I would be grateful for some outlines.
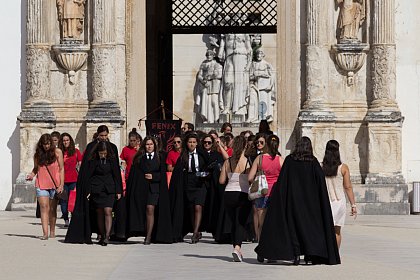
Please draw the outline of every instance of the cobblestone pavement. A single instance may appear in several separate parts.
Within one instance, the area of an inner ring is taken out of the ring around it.
[[[343,231],[343,238],[341,252],[342,264],[335,266],[316,266],[306,265],[294,266],[286,262],[261,265],[257,263],[253,251],[255,244],[245,243],[243,247],[244,263],[232,263],[231,246],[214,244],[210,236],[205,234],[201,242],[197,244],[181,243],[168,245],[156,244],[145,246],[141,244],[142,238],[132,238],[125,244],[111,244],[106,247],[95,245],[76,245],[63,243],[65,232],[62,219],[58,221],[57,238],[43,241],[37,238],[41,233],[40,220],[35,218],[33,211],[23,212],[9,212],[1,211],[0,216],[0,279],[130,279],[289,279],[382,279],[420,279],[420,216],[359,216],[355,222],[349,217]]]

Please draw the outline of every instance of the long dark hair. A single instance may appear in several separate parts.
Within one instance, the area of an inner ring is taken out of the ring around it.
[[[279,137],[273,134],[266,137],[266,146],[265,151],[270,155],[272,159],[274,159],[276,155],[281,155],[278,150],[279,148]]]
[[[235,137],[234,137],[232,146],[233,152],[231,159],[231,163],[233,167],[231,168],[233,169],[235,168],[240,158],[246,147],[247,143],[247,141],[245,137],[240,135]]]
[[[339,143],[335,140],[329,140],[326,145],[325,155],[324,156],[322,164],[322,168],[324,172],[325,176],[336,176],[338,171],[338,166],[342,163],[340,157],[339,147]]]
[[[153,151],[156,155],[159,161],[159,149],[157,139],[154,137],[149,135],[145,137],[141,143],[139,149],[133,158],[133,164],[136,164],[140,162],[140,158],[146,153],[146,142],[150,140],[153,142],[154,146],[154,151]]]
[[[69,134],[65,132],[61,134],[59,139],[58,148],[60,148],[63,152],[67,151],[67,155],[70,156],[74,155],[75,153],[75,143],[73,139],[70,134]],[[69,147],[67,148],[65,148],[63,143],[63,139],[66,135],[69,138],[70,142]]]
[[[291,156],[294,160],[303,161],[311,161],[315,159],[315,158],[313,154],[312,144],[310,138],[309,138],[305,136],[300,139],[296,142],[295,148]]]
[[[57,158],[56,157],[55,151],[56,147],[54,146],[52,142],[52,138],[50,134],[42,134],[36,146],[36,151],[34,155],[34,160],[38,166],[44,166],[52,164]],[[49,149],[45,151],[43,147],[43,145],[47,144],[50,143],[50,147]]]
[[[115,154],[111,145],[109,142],[110,141],[98,141],[93,148],[89,158],[90,160],[99,159],[99,152],[103,151],[107,151],[107,156],[105,156],[109,159],[115,158]]]

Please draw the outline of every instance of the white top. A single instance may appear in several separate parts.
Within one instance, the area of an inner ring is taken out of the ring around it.
[[[240,173],[233,173],[229,172],[228,174],[228,178],[229,180],[227,185],[225,189],[225,191],[236,191],[241,192],[248,193],[249,186],[248,179],[248,174]]]
[[[345,196],[343,184],[343,176],[341,172],[342,164],[337,168],[337,175],[335,176],[327,177],[326,175],[326,182],[330,201],[340,201],[341,199],[345,199]]]

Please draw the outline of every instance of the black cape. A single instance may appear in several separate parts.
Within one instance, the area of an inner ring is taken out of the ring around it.
[[[152,183],[155,183],[159,185],[159,198],[158,203],[155,208],[155,212],[154,216],[155,220],[152,235],[152,242],[157,243],[172,243],[172,230],[170,208],[169,196],[166,173],[166,160],[163,154],[161,152],[158,166],[156,161],[157,168],[150,169],[145,154],[141,157],[139,162],[133,163],[129,176],[127,184],[127,192],[126,196],[127,210],[127,236],[146,236],[146,212],[147,198],[149,191],[149,181],[145,179],[145,173],[152,173],[153,178]]]
[[[64,242],[69,243],[81,243],[92,244],[91,236],[93,232],[97,232],[96,213],[90,204],[87,196],[90,192],[90,180],[96,167],[97,162],[90,159],[92,150],[97,141],[90,142],[85,150],[81,166],[79,171],[76,192],[76,198],[74,210],[72,214],[71,220]],[[119,166],[118,153],[117,147],[113,143],[109,143],[114,152],[115,160],[111,160],[111,166],[116,186],[117,193],[122,193],[122,183],[121,174]]]
[[[220,169],[223,164],[223,158],[221,154],[216,151],[212,151],[209,153],[204,152],[207,154],[208,165],[205,171],[209,172],[209,176],[205,178],[204,183],[207,190],[206,200],[205,204],[206,206],[204,209],[202,224],[206,227],[206,231],[212,233],[214,237],[217,230],[220,209],[222,201],[223,196],[221,195],[224,190],[219,183]]]
[[[189,206],[184,193],[184,182],[187,175],[187,170],[186,165],[188,164],[184,162],[181,154],[176,163],[172,175],[169,189],[171,213],[172,228],[173,242],[182,242],[185,235],[193,230],[192,228],[190,214]],[[208,158],[202,150],[197,149],[197,153],[200,158],[200,169],[205,170],[208,165]],[[200,231],[205,231],[205,221],[203,221],[200,228]],[[203,208],[206,209],[207,205]],[[206,201],[207,204],[207,198]]]
[[[288,156],[283,165],[277,182],[273,187],[267,212],[263,226],[259,243],[255,250],[258,255],[267,259],[280,260],[291,260],[298,255],[304,255],[312,258],[317,263],[330,264],[328,265],[340,264],[340,258],[337,246],[333,221],[324,174],[319,163],[316,159],[309,161],[298,161]]]

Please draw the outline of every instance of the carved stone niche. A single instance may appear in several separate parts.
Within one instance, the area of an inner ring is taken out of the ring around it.
[[[361,69],[365,62],[367,52],[369,51],[369,45],[364,43],[348,42],[350,43],[340,43],[332,46],[332,50],[334,55],[335,62],[338,67],[347,77],[347,86],[354,86],[354,75]]]
[[[90,48],[88,45],[59,44],[61,45],[57,45],[51,46],[56,56],[56,60],[61,67],[66,70],[68,75],[70,84],[74,85],[75,81],[74,79],[76,71],[80,70],[85,63],[87,59]]]

